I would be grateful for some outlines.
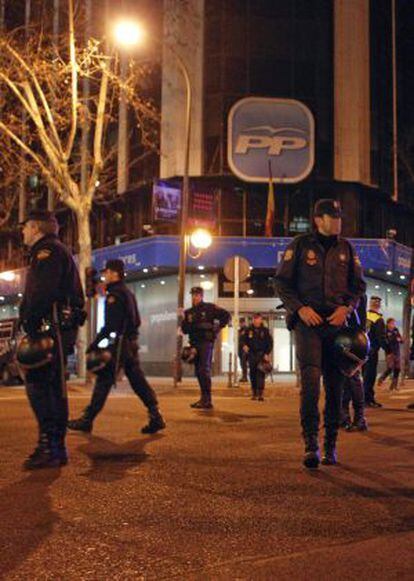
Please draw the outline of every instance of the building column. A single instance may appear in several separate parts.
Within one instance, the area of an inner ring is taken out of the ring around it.
[[[185,143],[185,120],[186,94],[184,77],[177,65],[175,53],[181,58],[188,71],[191,82],[193,98],[191,125],[191,138],[189,175],[202,175],[203,169],[203,102],[204,0],[190,0],[184,3],[177,0],[165,0],[164,5],[163,64],[162,69],[161,138],[160,177],[165,178],[177,175],[183,175]]]
[[[367,184],[371,184],[371,179],[370,90],[370,35],[369,0],[335,0],[334,9],[334,27],[335,31],[334,54],[334,176],[337,181],[353,181]]]

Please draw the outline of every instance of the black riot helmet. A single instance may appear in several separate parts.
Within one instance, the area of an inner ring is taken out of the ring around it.
[[[16,358],[19,366],[25,371],[42,368],[47,366],[52,362],[53,358],[54,339],[50,335],[43,333],[33,337],[26,335],[22,338],[18,345],[16,353]]]
[[[335,363],[343,375],[347,377],[351,377],[357,373],[367,361],[370,348],[370,342],[368,336],[363,330],[346,327],[340,331],[333,341],[333,354]]]
[[[261,360],[263,361],[260,361],[257,367],[260,371],[266,375],[268,375],[272,373],[273,367],[272,362],[264,359]]]
[[[183,362],[190,364],[194,363],[195,358],[197,354],[197,351],[195,347],[187,346],[182,349],[181,358]]]
[[[86,358],[87,366],[87,370],[93,373],[97,373],[106,367],[112,358],[112,354],[110,350],[100,348],[96,348],[87,354]]]

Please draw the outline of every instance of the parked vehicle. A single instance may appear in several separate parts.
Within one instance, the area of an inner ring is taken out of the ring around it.
[[[16,360],[15,354],[18,341],[21,335],[18,326],[18,319],[15,318],[0,320],[0,385],[17,385],[23,383]]]

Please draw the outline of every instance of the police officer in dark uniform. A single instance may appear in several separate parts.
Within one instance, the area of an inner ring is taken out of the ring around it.
[[[23,224],[23,236],[25,245],[30,248],[29,265],[24,293],[20,309],[20,321],[23,329],[33,341],[46,328],[53,339],[53,358],[51,364],[37,369],[28,369],[25,379],[28,398],[37,420],[39,428],[39,439],[38,446],[25,462],[24,468],[31,469],[62,466],[66,464],[68,459],[65,444],[66,427],[68,416],[68,404],[65,380],[66,357],[73,349],[79,324],[83,324],[85,317],[84,308],[84,297],[78,272],[72,256],[69,251],[58,239],[58,223],[53,213],[45,211],[32,211]]]
[[[190,292],[192,296],[192,307],[184,311],[184,317],[181,326],[182,332],[189,335],[190,345],[198,351],[195,360],[195,372],[201,391],[201,396],[199,400],[190,406],[197,409],[213,409],[211,398],[211,371],[214,342],[219,333],[221,328],[225,327],[230,321],[231,317],[227,311],[211,303],[204,302],[204,290],[200,287],[193,287]]]
[[[332,341],[339,332],[365,292],[366,285],[362,277],[360,262],[351,244],[340,236],[342,211],[339,201],[331,199],[321,199],[314,206],[314,219],[316,228],[313,233],[297,236],[288,246],[275,278],[277,295],[281,298],[288,313],[287,321],[289,329],[293,329],[295,334],[296,352],[301,374],[301,422],[305,444],[304,465],[308,468],[316,468],[320,462],[318,446],[320,379],[323,375],[326,394],[326,400],[324,416],[325,435],[323,463],[329,466],[336,463],[336,442],[340,419],[343,378],[331,355]]]
[[[246,323],[244,318],[240,318],[240,325],[238,333],[238,353],[240,364],[242,371],[242,376],[240,381],[244,383],[248,381],[247,372],[248,374],[248,357],[247,353],[243,350],[243,346],[244,336],[247,331],[248,327]]]
[[[364,366],[363,371],[365,398],[365,405],[369,407],[379,408],[383,405],[375,400],[375,385],[377,373],[378,361],[378,356],[380,348],[387,349],[386,343],[385,324],[383,316],[380,312],[381,304],[381,297],[373,295],[370,299],[369,308],[367,312],[367,325],[366,327],[370,341],[370,351],[367,362]]]
[[[91,432],[95,418],[103,408],[111,388],[116,382],[116,376],[122,366],[133,390],[148,409],[150,423],[142,428],[141,432],[152,434],[165,428],[165,423],[160,413],[156,394],[147,381],[141,368],[138,356],[138,332],[141,322],[135,296],[127,287],[124,281],[124,264],[122,260],[108,260],[103,271],[106,286],[105,323],[86,352],[90,353],[103,344],[111,344],[112,357],[107,365],[97,372],[97,377],[90,404],[86,408],[80,418],[68,422],[68,427],[73,430]]]
[[[264,361],[270,361],[270,354],[273,348],[273,340],[267,327],[264,327],[262,313],[255,313],[253,316],[253,323],[247,329],[242,338],[242,349],[247,354],[249,363],[249,370],[252,393],[252,400],[264,401],[265,374],[259,365]]]

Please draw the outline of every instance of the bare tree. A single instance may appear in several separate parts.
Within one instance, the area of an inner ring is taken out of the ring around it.
[[[16,168],[23,164],[26,175],[38,173],[60,201],[72,210],[76,218],[78,233],[80,273],[83,279],[86,266],[90,266],[92,249],[89,218],[94,198],[98,192],[100,197],[107,195],[116,174],[117,140],[117,117],[119,97],[122,92],[135,116],[140,142],[138,156],[143,157],[158,149],[158,114],[151,100],[144,97],[151,72],[149,64],[135,64],[131,61],[121,79],[116,51],[110,51],[104,43],[93,38],[77,42],[75,31],[74,0],[67,0],[67,32],[56,39],[56,35],[49,34],[44,23],[32,28],[28,39],[20,29],[0,37],[0,109],[2,113],[0,120],[0,165],[6,180],[18,179]],[[10,211],[10,205],[14,199],[12,194],[4,209],[5,217]],[[86,80],[89,87],[88,91],[81,90]]]

